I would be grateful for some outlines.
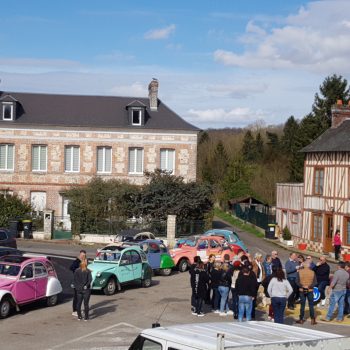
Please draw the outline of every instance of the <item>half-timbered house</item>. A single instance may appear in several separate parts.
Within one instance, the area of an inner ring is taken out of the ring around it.
[[[310,249],[320,252],[332,252],[332,238],[336,229],[340,230],[343,243],[343,250],[350,251],[350,189],[349,185],[350,177],[350,105],[343,105],[341,101],[332,107],[332,126],[314,141],[301,151],[305,153],[304,174],[304,184],[277,184],[277,193],[276,218],[281,226],[288,226],[292,233],[295,243],[307,242]],[[298,227],[293,227],[293,215],[296,219],[296,213],[301,213],[301,221]],[[302,192],[296,189],[302,187]],[[300,202],[300,208],[295,206]]]

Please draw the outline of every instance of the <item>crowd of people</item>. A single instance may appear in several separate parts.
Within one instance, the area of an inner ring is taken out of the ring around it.
[[[229,255],[224,255],[224,262],[218,262],[213,254],[209,256],[208,262],[204,264],[199,256],[195,256],[194,263],[190,268],[190,278],[192,291],[191,304],[191,313],[200,317],[205,315],[203,311],[205,303],[211,307],[212,312],[217,313],[221,316],[233,315],[234,319],[239,321],[255,319],[255,313],[258,295],[268,305],[268,319],[278,323],[284,323],[285,308],[294,310],[296,303],[300,303],[300,313],[296,323],[301,324],[305,323],[305,309],[307,301],[312,325],[317,325],[314,304],[314,287],[318,288],[320,294],[319,307],[326,307],[326,287],[330,287],[329,306],[328,311],[324,321],[330,321],[337,305],[337,312],[336,321],[342,322],[345,314],[350,314],[350,262],[339,262],[337,270],[332,276],[326,256],[320,256],[316,264],[310,256],[305,256],[291,252],[289,258],[283,266],[277,251],[273,251],[264,258],[259,252],[252,257],[241,249],[231,262]],[[257,292],[263,288],[263,293]]]

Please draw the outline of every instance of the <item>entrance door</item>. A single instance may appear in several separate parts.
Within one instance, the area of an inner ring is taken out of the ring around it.
[[[69,199],[63,197],[62,208],[62,219],[64,227],[65,230],[70,231],[71,229],[71,223],[69,211]]]
[[[326,214],[325,216],[324,231],[323,248],[324,252],[330,252],[334,249],[332,248],[333,228],[333,215],[330,215]]]

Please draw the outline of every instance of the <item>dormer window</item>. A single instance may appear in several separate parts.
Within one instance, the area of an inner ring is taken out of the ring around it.
[[[14,114],[14,108],[13,103],[9,102],[3,102],[2,107],[2,112],[3,120],[11,121],[15,118],[13,118]]]
[[[132,125],[141,125],[142,117],[142,110],[140,109],[133,109],[131,110],[132,116]]]

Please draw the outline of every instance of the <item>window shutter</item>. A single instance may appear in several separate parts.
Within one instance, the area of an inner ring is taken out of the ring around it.
[[[167,170],[166,157],[166,153],[168,152],[164,149],[160,151],[160,169],[163,170]]]
[[[40,170],[45,171],[47,170],[47,146],[40,146]]]
[[[136,171],[135,166],[136,149],[132,148],[130,149],[129,150],[129,172],[132,173]]]
[[[78,172],[79,170],[79,147],[73,147],[73,169],[71,170],[76,171]]]
[[[8,150],[7,154],[8,152],[7,161],[7,169],[9,169],[9,170],[14,168],[14,146],[12,145],[7,145]]]
[[[33,146],[32,151],[32,170],[39,170],[39,146]]]
[[[99,172],[103,172],[104,168],[103,170],[103,152],[104,154],[103,150],[105,150],[101,147],[100,146],[97,150],[97,171]]]
[[[172,172],[174,171],[174,161],[175,151],[173,150],[168,150],[168,165],[167,169]]]
[[[111,148],[107,147],[106,149],[105,147],[105,172],[111,172],[111,155],[112,151]]]
[[[65,147],[65,171],[71,171],[71,147]]]
[[[2,169],[2,170],[6,169],[6,145],[0,145],[0,169]]]
[[[136,167],[136,172],[138,173],[142,173],[143,171],[143,149],[138,148],[137,150]]]

